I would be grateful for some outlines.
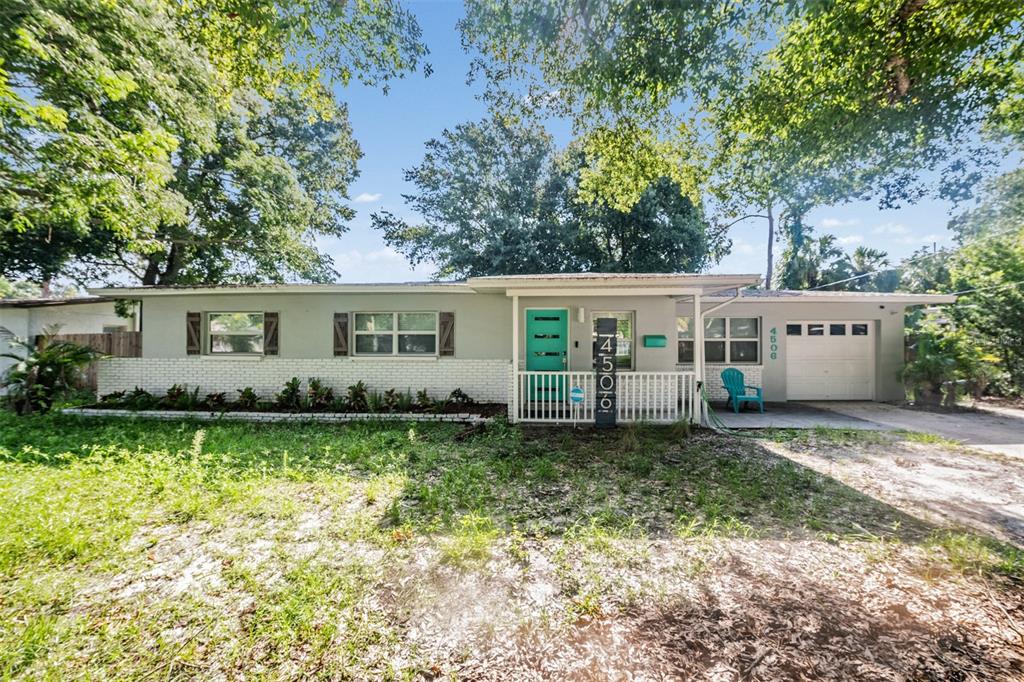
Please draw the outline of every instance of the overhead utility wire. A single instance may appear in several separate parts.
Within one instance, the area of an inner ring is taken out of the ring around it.
[[[927,254],[923,254],[919,256],[902,261],[899,265],[888,268],[884,268],[828,283],[809,288],[808,290],[815,290],[860,279],[884,272],[895,271],[906,265],[923,259],[951,253],[956,250],[943,249]],[[968,244],[972,244],[1019,231],[1022,227],[1015,227],[999,232],[986,235],[970,241]]]

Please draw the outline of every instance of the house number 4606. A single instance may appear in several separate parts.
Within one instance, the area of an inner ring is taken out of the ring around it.
[[[770,329],[770,358],[773,360],[777,359],[777,353],[778,349],[777,340],[777,328],[774,327]]]

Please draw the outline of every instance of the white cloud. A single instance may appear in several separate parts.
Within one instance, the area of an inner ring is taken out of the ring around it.
[[[431,263],[420,263],[415,267],[411,267],[405,257],[390,247],[384,247],[370,250],[353,249],[330,252],[342,282],[396,282],[428,279],[436,267]]]
[[[933,243],[940,243],[948,240],[948,235],[936,233],[932,233],[921,236],[913,235],[908,235],[898,240],[900,243],[917,246],[922,246],[929,245]]]
[[[733,239],[732,246],[732,252],[737,254],[750,255],[755,253],[754,245],[739,237]]]
[[[855,219],[850,219],[846,220],[834,218],[826,218],[821,221],[822,228],[833,229],[841,227],[847,227],[859,224],[859,220]]]
[[[879,225],[871,231],[875,234],[881,234],[900,235],[908,233],[908,229],[905,225],[898,223],[888,222]]]
[[[353,200],[353,202],[358,203],[370,203],[378,201],[381,199],[382,195],[381,193],[368,193],[364,192],[357,195]]]
[[[861,235],[851,235],[849,236],[839,237],[837,240],[840,244],[845,245],[860,243],[864,241],[864,237]]]

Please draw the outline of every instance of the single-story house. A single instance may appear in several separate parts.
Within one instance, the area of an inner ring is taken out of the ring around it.
[[[99,367],[99,392],[104,393],[140,387],[159,394],[175,383],[199,387],[204,393],[252,387],[269,399],[290,377],[318,377],[339,391],[361,379],[372,389],[421,390],[440,397],[459,387],[477,401],[504,402],[515,421],[593,421],[595,386],[595,320],[616,319],[616,394],[619,420],[701,418],[696,386],[702,381],[712,399],[725,399],[719,376],[724,367],[739,367],[749,385],[763,387],[765,401],[810,400],[889,400],[904,397],[899,374],[904,355],[904,312],[909,306],[951,303],[953,296],[809,291],[764,291],[747,289],[761,282],[754,274],[580,274],[471,277],[467,281],[388,284],[287,284],[219,286],[100,288],[91,293],[141,301],[142,352],[140,358],[111,358]]]
[[[61,335],[98,334],[119,331],[135,331],[136,317],[123,318],[118,316],[113,299],[92,296],[67,298],[0,299],[0,335],[10,335],[30,342],[49,328],[57,326]],[[0,358],[0,377],[15,361],[8,358]],[[10,352],[9,344],[0,338],[0,353]]]

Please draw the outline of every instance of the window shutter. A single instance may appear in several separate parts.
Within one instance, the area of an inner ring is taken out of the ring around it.
[[[186,315],[186,355],[196,355],[200,354],[202,345],[201,340],[201,313],[197,312],[188,312]]]
[[[441,312],[439,315],[439,339],[438,341],[439,355],[444,356],[454,356],[455,352],[455,341],[454,337],[455,325],[455,312]]]
[[[335,313],[333,323],[333,348],[335,356],[345,356],[349,355],[349,317],[348,313]]]
[[[277,355],[279,346],[279,313],[275,312],[264,312],[264,355]]]

